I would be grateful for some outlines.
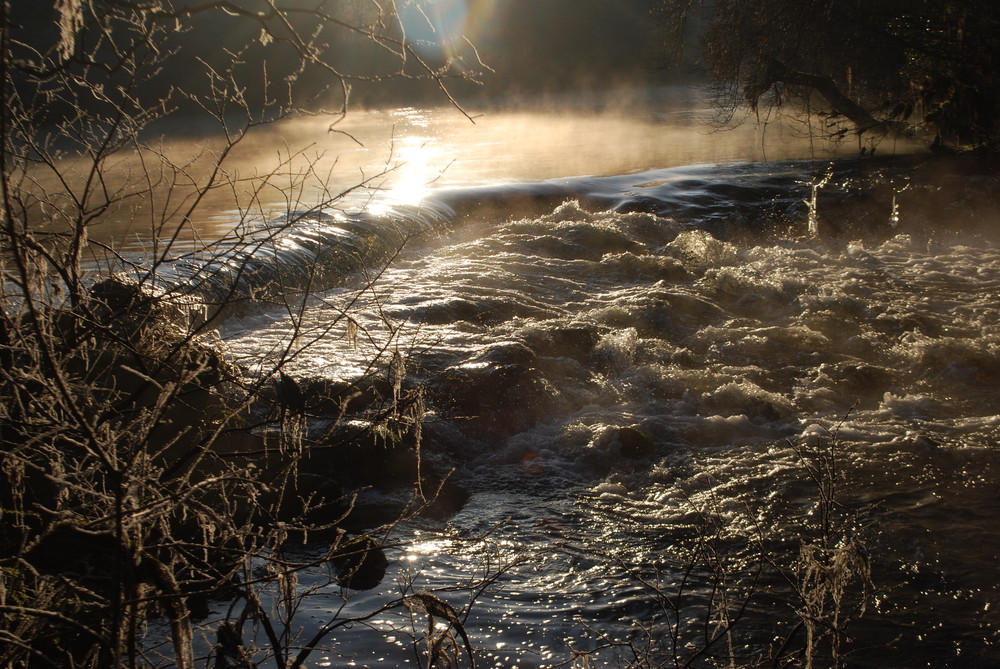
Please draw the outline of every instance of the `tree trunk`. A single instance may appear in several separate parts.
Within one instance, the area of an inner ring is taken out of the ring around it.
[[[832,78],[793,70],[776,60],[772,62],[768,77],[770,86],[780,81],[788,85],[803,86],[811,88],[821,95],[833,109],[854,123],[858,134],[868,131],[884,130],[884,123],[876,119],[865,109],[841,91]]]

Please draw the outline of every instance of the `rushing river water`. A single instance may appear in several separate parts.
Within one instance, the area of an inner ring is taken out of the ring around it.
[[[504,571],[475,601],[465,621],[480,667],[623,666],[646,651],[665,662],[680,629],[678,656],[696,658],[699,604],[724,562],[734,602],[748,582],[756,536],[791,573],[794,553],[816,523],[816,493],[809,470],[833,444],[842,515],[865,541],[875,594],[846,663],[855,666],[991,667],[999,664],[996,566],[1000,551],[997,441],[1000,434],[1000,246],[993,200],[998,181],[874,158],[842,160],[828,184],[815,190],[831,163],[811,154],[805,139],[762,156],[759,131],[709,135],[703,115],[675,111],[550,116],[511,112],[470,124],[453,110],[406,110],[367,115],[393,128],[401,165],[385,184],[394,208],[373,203],[365,216],[331,210],[301,216],[288,229],[294,243],[266,249],[264,265],[327,262],[340,273],[292,325],[287,309],[262,308],[225,321],[220,332],[236,358],[251,367],[296,336],[310,343],[285,371],[300,378],[352,379],[405,353],[408,386],[425,388],[424,456],[470,494],[452,517],[401,526],[387,578],[377,589],[353,594],[329,587],[310,599],[300,622],[308,630],[334,615],[360,615],[397,595],[406,578],[464,610],[471,594],[458,589],[482,572]],[[416,667],[410,635],[422,633],[405,613],[376,617],[334,636],[314,666]],[[791,628],[778,626],[789,598],[771,571],[756,585],[738,650],[748,660]],[[330,249],[361,234],[380,251],[364,258],[353,241],[348,255],[378,279],[371,286]],[[690,557],[699,532],[732,552],[704,564]],[[666,599],[683,581],[691,594],[677,614]],[[361,496],[372,508],[397,493],[377,487]],[[348,305],[357,328],[347,333],[340,310]]]

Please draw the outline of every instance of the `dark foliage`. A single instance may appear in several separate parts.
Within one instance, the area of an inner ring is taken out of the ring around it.
[[[856,0],[723,0],[700,2],[693,0],[660,0],[659,14],[671,49],[677,50],[676,40],[697,34],[704,42],[700,63],[715,85],[718,103],[729,121],[741,106],[756,111],[761,105],[778,106],[793,101],[829,117],[828,133],[840,137],[850,131],[884,133],[893,127],[924,132],[937,146],[950,145],[996,149],[1000,138],[1000,98],[996,92],[1000,55],[1000,10],[990,0],[881,0],[873,3]]]
[[[293,344],[252,375],[231,364],[213,332],[215,318],[191,318],[198,309],[179,286],[167,287],[156,277],[178,261],[175,243],[200,215],[207,194],[247,187],[257,194],[277,180],[289,213],[329,206],[342,190],[325,185],[326,200],[298,200],[311,167],[242,178],[228,170],[228,157],[254,129],[332,105],[331,125],[346,111],[350,89],[356,81],[421,81],[449,94],[450,68],[421,59],[394,15],[374,3],[249,0],[52,0],[34,3],[0,0],[0,426],[0,667],[196,666],[193,626],[211,596],[237,600],[244,609],[219,629],[215,666],[250,666],[247,653],[275,657],[279,666],[298,667],[325,637],[348,622],[337,618],[306,644],[296,645],[291,623],[303,595],[295,586],[297,572],[339,558],[344,582],[370,588],[385,572],[379,537],[353,543],[341,527],[351,501],[330,472],[323,475],[301,468],[314,436],[306,433],[307,412],[319,406],[283,368],[309,344]],[[189,155],[175,161],[155,139],[166,122],[187,123],[194,110],[217,135],[207,171],[195,174]],[[375,432],[397,442],[417,417],[401,378],[387,401],[377,402],[355,433]],[[102,223],[122,212],[156,241],[140,267],[91,236]],[[227,266],[239,277],[251,272],[249,253],[233,265],[211,241],[196,248],[206,267]],[[286,544],[321,535],[330,552],[304,558],[284,556]],[[248,619],[266,627],[266,650],[244,646]],[[346,416],[348,399],[329,394],[324,426]],[[274,294],[291,314],[300,313],[308,294]],[[162,619],[161,647],[150,647],[146,625]],[[260,604],[268,589],[278,591],[280,615]],[[381,54],[369,61],[347,58],[352,44],[360,55]],[[244,219],[233,221],[233,240],[247,227]],[[222,291],[220,312],[235,296]]]

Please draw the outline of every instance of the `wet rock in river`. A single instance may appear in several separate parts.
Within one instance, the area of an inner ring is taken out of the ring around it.
[[[379,542],[367,534],[338,541],[331,550],[330,560],[337,572],[337,579],[341,586],[356,590],[369,590],[380,584],[384,577],[388,566],[388,561]]]
[[[454,415],[467,421],[469,426],[494,436],[501,436],[524,430],[545,414],[552,403],[553,396],[539,367],[536,355],[528,346],[518,342],[503,342],[488,348],[461,364],[450,367],[433,381],[432,392],[436,404],[445,408]]]
[[[571,324],[559,327],[540,328],[526,331],[524,336],[532,351],[540,356],[559,357],[570,357],[576,359],[584,359],[589,356],[600,339],[601,334],[592,326]]]
[[[417,452],[411,439],[394,439],[382,434],[371,425],[348,423],[324,443],[313,445],[310,450],[309,469],[333,476],[349,485],[397,485],[413,483],[418,475]]]
[[[622,456],[630,458],[638,458],[649,457],[655,453],[655,444],[651,438],[642,430],[636,426],[629,426],[619,429],[617,434],[620,446]]]
[[[336,419],[348,412],[360,412],[376,407],[384,401],[384,397],[392,392],[387,385],[380,387],[377,379],[371,378],[353,382],[333,380],[321,377],[293,377],[281,372],[270,383],[261,389],[261,399],[269,406],[278,406],[297,413],[303,413],[312,417]]]

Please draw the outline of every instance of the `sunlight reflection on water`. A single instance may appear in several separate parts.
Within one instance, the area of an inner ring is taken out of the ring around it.
[[[710,509],[728,522],[721,537],[752,534],[759,525],[812,517],[813,495],[792,442],[810,443],[840,421],[840,457],[858,485],[849,491],[851,502],[880,504],[886,570],[905,569],[910,591],[881,600],[908,625],[935,630],[936,644],[952,641],[925,602],[931,600],[950,620],[987,610],[997,542],[983,533],[995,516],[996,389],[998,319],[995,301],[1000,252],[991,244],[972,246],[902,234],[864,240],[782,238],[776,243],[732,244],[666,219],[636,212],[590,212],[573,201],[539,216],[486,219],[406,250],[371,288],[324,295],[292,329],[281,312],[229,325],[228,343],[248,357],[282,349],[291,334],[323,335],[287,372],[342,378],[366,373],[371,359],[393,354],[392,339],[428,369],[439,366],[470,385],[456,386],[463,424],[492,409],[499,417],[486,431],[448,443],[477,491],[450,524],[471,534],[502,526],[493,558],[529,552],[535,560],[476,603],[477,644],[493,667],[532,666],[570,657],[585,628],[622,630],[631,618],[650,621],[650,601],[623,566],[679,572],[676,541],[698,523],[698,508]],[[710,142],[693,125],[595,114],[498,113],[469,124],[452,110],[404,110],[363,114],[354,131],[392,128],[396,169],[385,175],[376,197],[403,200],[434,186],[535,180],[580,173],[619,174],[652,162],[657,166],[754,156],[757,137],[730,133]],[[412,543],[397,555],[394,575],[424,587],[445,589],[478,568],[479,545],[415,531]],[[713,168],[680,179],[678,188],[704,199],[671,202],[671,215],[715,213],[743,201],[772,202],[772,174],[750,187],[751,170]],[[413,633],[412,621],[379,618],[371,624],[372,637],[343,642],[344,656],[372,667],[408,663],[400,640]],[[535,407],[539,395],[511,393],[492,405],[504,380],[491,366],[526,382],[537,369],[561,404]],[[361,342],[351,342],[336,306],[352,296]],[[902,225],[922,214],[894,206],[886,211]],[[650,178],[630,189],[668,187],[671,181]],[[650,452],[626,455],[625,431],[633,430],[633,448]],[[379,165],[373,143],[355,149]],[[392,597],[400,582],[389,579],[380,594]],[[796,205],[804,194],[793,189],[783,195]],[[989,620],[978,624],[995,639],[996,625]],[[522,412],[525,426],[503,432]],[[374,594],[362,594],[356,605],[372,604]]]
[[[721,133],[711,126],[713,116],[696,89],[676,88],[619,94],[613,109],[589,110],[564,100],[559,106],[508,110],[468,110],[469,117],[453,107],[356,111],[334,125],[324,117],[305,117],[253,129],[233,150],[223,171],[230,181],[218,184],[205,194],[180,239],[213,239],[245,226],[253,226],[293,210],[313,207],[359,209],[383,202],[414,204],[431,188],[526,182],[571,176],[624,174],[639,170],[708,162],[768,160],[815,155],[807,139],[793,129],[774,124],[764,135],[750,123]],[[157,202],[165,203],[191,197],[193,185],[207,183],[221,140],[210,135],[197,137],[167,136],[160,151],[174,165],[183,165],[183,180],[158,188]],[[153,238],[171,235],[182,219],[159,215],[148,202],[122,207],[92,231],[93,239],[134,249],[148,246]],[[124,156],[120,162],[122,180],[137,172],[137,156]],[[858,149],[845,144],[835,150],[850,156]]]

